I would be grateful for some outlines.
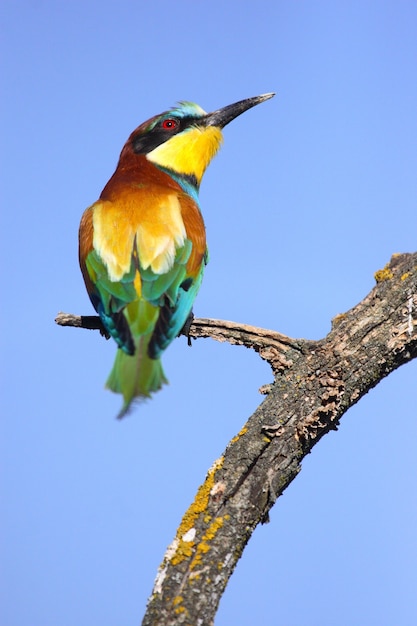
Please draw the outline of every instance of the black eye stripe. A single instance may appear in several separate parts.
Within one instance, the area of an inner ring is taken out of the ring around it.
[[[183,131],[188,127],[194,124],[197,120],[195,117],[187,117],[181,118],[173,116],[159,120],[151,130],[148,130],[141,133],[132,138],[132,149],[137,154],[147,154],[163,143],[168,140],[176,134]],[[165,128],[163,123],[171,120],[177,122],[177,126],[173,128]]]

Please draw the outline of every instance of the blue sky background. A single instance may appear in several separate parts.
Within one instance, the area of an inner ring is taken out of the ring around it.
[[[200,192],[212,257],[195,308],[196,316],[229,319],[271,328],[295,337],[321,338],[329,331],[331,318],[357,304],[374,285],[373,275],[396,252],[411,252],[417,249],[417,79],[417,4],[411,0],[373,1],[168,2],[3,0],[0,9],[2,26],[1,307],[2,412],[1,427],[2,533],[0,621],[4,626],[114,626],[139,624],[162,556],[206,471],[262,400],[257,388],[271,381],[269,367],[248,350],[201,339],[190,350],[182,338],[168,349],[163,363],[171,384],[122,422],[114,420],[121,400],[103,389],[116,349],[94,332],[55,327],[56,312],[92,313],[77,262],[77,232],[81,214],[97,197],[113,171],[125,139],[138,124],[182,99],[195,101],[208,111],[261,92],[276,91],[278,96],[241,116],[225,130],[225,146],[208,170]],[[415,362],[401,368],[360,401],[342,420],[340,430],[325,437],[303,463],[303,470],[271,512],[271,523],[257,529],[222,599],[215,626],[306,626],[410,626],[417,623],[416,575],[417,545],[416,463],[417,367]]]

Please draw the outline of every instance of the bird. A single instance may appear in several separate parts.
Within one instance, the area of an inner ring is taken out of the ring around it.
[[[134,402],[149,398],[167,382],[161,361],[162,353],[190,322],[194,300],[200,287],[208,257],[205,226],[199,202],[199,188],[205,170],[220,148],[223,139],[222,130],[228,123],[247,110],[273,97],[274,92],[238,101],[208,114],[194,102],[182,101],[174,107],[144,122],[131,133],[121,152],[116,169],[101,193],[98,200],[83,212],[79,230],[79,263],[89,297],[107,334],[115,340],[117,348],[114,364],[106,384],[107,388],[123,396],[123,405],[117,417],[122,418],[129,412]]]

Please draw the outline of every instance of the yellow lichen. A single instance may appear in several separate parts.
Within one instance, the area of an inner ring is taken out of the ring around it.
[[[410,273],[411,272],[408,272],[404,273],[401,277],[401,279],[402,281],[407,279],[409,277]]]
[[[243,427],[236,436],[231,439],[230,444],[232,444],[239,440],[248,430],[248,428],[247,427]]]
[[[218,530],[223,526],[224,520],[225,518],[221,517],[217,517],[212,523],[209,527],[204,535],[203,534],[202,541],[206,540],[208,541],[212,540],[215,536]]]
[[[191,557],[194,545],[194,541],[185,541],[181,539],[175,552],[171,560],[172,565],[177,565],[187,558]]]
[[[377,283],[392,279],[393,278],[393,274],[388,264],[384,267],[384,268],[375,272],[374,277]]]
[[[198,553],[206,554],[210,549],[210,547],[207,543],[203,541],[198,545],[197,550]]]
[[[334,328],[347,317],[347,313],[343,313],[341,314],[337,314],[332,320],[332,328]]]
[[[190,568],[193,569],[202,564],[202,555],[199,551],[194,557],[191,563]],[[190,572],[189,582],[191,583],[196,577],[195,573],[193,576]]]
[[[182,596],[177,596],[173,599],[172,604],[174,608],[174,612],[179,615],[179,614],[187,612],[187,611],[186,607],[182,606],[183,598]]]
[[[175,553],[171,559],[171,563],[175,566],[191,556],[193,551],[194,545],[194,541],[184,541],[183,537],[188,531],[192,529],[200,514],[204,513],[208,505],[210,494],[215,482],[215,476],[218,470],[220,470],[224,461],[224,457],[220,457],[215,462],[208,472],[205,482],[199,488],[193,503],[186,512],[178,529],[177,534],[178,547],[176,548]]]
[[[183,606],[179,606],[175,608],[174,611],[176,614],[180,614],[186,612],[186,608]]]
[[[225,520],[231,519],[229,515],[215,518],[206,531],[202,537],[201,541],[197,544],[196,548],[196,552],[194,557],[190,565],[191,570],[202,563],[202,555],[207,553],[210,549],[209,543],[215,536],[218,531],[223,525]]]

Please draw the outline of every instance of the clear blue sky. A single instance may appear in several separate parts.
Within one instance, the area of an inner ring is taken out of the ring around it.
[[[59,311],[92,314],[77,262],[77,229],[83,209],[95,200],[112,172],[127,136],[139,123],[185,98],[209,110],[264,92],[276,91],[278,96],[243,115],[226,129],[224,147],[206,174],[201,193],[211,258],[195,308],[196,316],[229,319],[271,328],[296,337],[321,338],[329,331],[331,318],[355,305],[374,285],[373,275],[396,252],[411,252],[417,249],[417,4],[412,1],[341,1],[175,2],[3,0],[0,10],[2,26],[2,109],[1,224],[2,286],[1,380],[2,572],[0,621],[3,626],[126,626],[139,624],[161,558],[205,473],[260,402],[258,387],[271,381],[270,369],[252,352],[200,339],[189,349],[182,338],[168,349],[163,363],[171,384],[121,423],[115,420],[121,400],[103,388],[115,354],[115,345],[93,332],[55,327],[54,316]],[[303,470],[271,512],[271,523],[258,529],[243,556],[221,603],[216,626],[365,626],[411,626],[417,623],[416,466],[417,366],[415,362],[392,374],[343,417],[340,430],[325,437],[303,464]]]

